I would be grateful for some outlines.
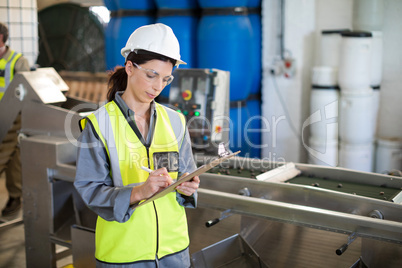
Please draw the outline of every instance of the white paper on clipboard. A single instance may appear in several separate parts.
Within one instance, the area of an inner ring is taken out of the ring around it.
[[[240,153],[240,151],[236,152],[228,155],[215,159],[209,163],[201,166],[191,173],[181,178],[160,192],[156,194],[142,202],[135,204],[131,205],[131,209],[136,209],[146,204],[166,195],[167,194],[175,190],[177,186],[184,182],[191,180],[193,177],[198,176],[206,172],[212,168],[218,165],[224,161]]]

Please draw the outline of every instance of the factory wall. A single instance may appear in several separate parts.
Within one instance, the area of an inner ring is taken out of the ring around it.
[[[323,0],[285,1],[284,34],[284,40],[285,56],[294,59],[294,68],[287,78],[282,71],[276,75],[272,75],[272,70],[277,70],[277,64],[280,53],[280,41],[278,37],[280,25],[280,0],[265,0],[262,5],[263,29],[263,69],[262,108],[266,129],[262,137],[265,147],[262,152],[262,156],[266,159],[301,162],[307,162],[307,152],[301,138],[303,124],[310,115],[310,100],[312,67],[319,63],[318,55],[321,29],[352,29],[353,19],[353,0],[341,0],[337,1]],[[402,138],[402,121],[397,119],[402,115],[402,106],[398,104],[402,98],[402,80],[400,76],[402,68],[402,52],[398,47],[402,40],[401,23],[402,1],[394,0],[384,0],[383,42],[383,77],[381,88],[377,137],[391,138],[395,139]],[[308,137],[309,133],[305,129],[304,138]]]
[[[263,50],[262,113],[264,117],[262,142],[264,145],[262,157],[273,161],[288,161],[303,162],[305,158],[300,133],[301,125],[303,118],[306,114],[306,107],[308,107],[308,84],[309,70],[313,63],[313,36],[315,28],[315,0],[302,1],[285,1],[283,22],[284,46],[288,57],[295,59],[294,66],[294,72],[289,78],[285,77],[281,69],[282,63],[280,56],[280,30],[281,26],[280,1],[274,0],[267,0],[263,2],[262,10]],[[275,74],[270,73],[274,70]]]

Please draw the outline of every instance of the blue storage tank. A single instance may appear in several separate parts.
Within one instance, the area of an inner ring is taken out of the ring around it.
[[[249,100],[246,102],[232,102],[230,110],[230,134],[229,141],[230,141],[229,148],[234,152],[240,150],[239,156],[254,158],[261,158],[261,100]]]
[[[180,68],[194,68],[197,66],[196,61],[196,43],[197,33],[198,19],[191,10],[186,10],[163,10],[158,13],[158,17],[156,21],[167,25],[171,27],[178,40],[180,45],[180,49],[181,59],[187,63],[187,65],[180,65]]]
[[[185,9],[171,9],[167,10],[160,10],[158,14],[157,22],[163,23],[171,27],[178,40],[180,44],[180,49],[181,59],[187,63],[187,65],[180,65],[179,69],[180,68],[196,68],[196,53],[197,45],[196,38],[198,22],[198,18],[195,14],[193,10]],[[170,85],[161,92],[161,96],[169,97]]]
[[[117,13],[116,15],[117,6],[115,0],[104,0],[105,5],[111,13],[111,16],[105,30],[105,52],[106,70],[113,70],[116,65],[113,52],[115,51],[113,35],[114,35],[114,29],[116,18]]]
[[[117,9],[111,13],[111,18],[106,29],[106,65],[108,70],[112,70],[117,66],[124,66],[124,59],[120,52],[125,45],[127,40],[133,31],[137,28],[155,22],[155,13],[154,15],[155,4],[154,0],[138,0],[134,1],[130,0],[104,0],[105,5],[108,7]]]
[[[125,46],[128,39],[134,30],[142,26],[150,24],[155,23],[155,16],[143,15],[147,13],[140,11],[138,11],[138,15],[126,16],[117,17],[115,22],[114,29],[114,37],[113,35],[115,49],[112,52],[115,60],[115,64],[123,66],[124,64],[124,58],[121,54],[121,49]]]
[[[173,0],[175,1],[169,0],[155,0],[156,5],[158,9],[193,9],[198,7],[198,4],[197,0]]]
[[[251,23],[252,29],[252,37],[253,41],[252,43],[253,47],[250,53],[250,57],[255,58],[251,61],[254,63],[250,68],[251,70],[250,74],[252,77],[252,83],[251,87],[250,94],[260,94],[261,90],[262,66],[262,48],[261,25],[261,16],[259,12],[259,9],[255,9],[253,13],[250,12],[249,17]]]
[[[248,0],[248,2],[247,7],[256,8],[256,7],[260,7],[261,3],[261,0]]]
[[[104,4],[109,11],[116,11],[117,9],[117,5],[115,0],[104,0]]]
[[[244,134],[245,134],[243,125],[245,125],[248,117],[248,113],[245,102],[240,102],[231,104],[230,111],[230,122],[229,126],[230,130],[229,137],[229,147],[231,151],[235,152],[240,150],[239,156],[248,157],[247,152],[249,152],[249,147],[246,141]]]
[[[248,150],[249,156],[247,157],[256,158],[261,158],[261,100],[255,99],[251,100],[248,100],[246,106],[248,119],[244,127],[245,131],[246,129],[245,142],[248,146]]]
[[[255,64],[255,57],[250,57],[250,54],[254,48],[253,43],[251,22],[247,14],[247,9],[238,8],[236,9],[228,9],[219,11],[213,10],[209,12],[203,9],[203,15],[200,20],[198,28],[198,45],[197,60],[199,68],[215,68],[223,70],[230,71],[230,101],[246,100],[250,92],[252,83],[252,77],[250,74],[250,67]],[[225,16],[220,13],[215,14],[215,12],[225,12]]]
[[[146,10],[155,9],[155,4],[154,0],[115,0],[116,2],[117,8],[123,10]]]
[[[248,3],[249,0],[198,0],[198,2],[201,8],[213,8],[232,7],[246,7]]]

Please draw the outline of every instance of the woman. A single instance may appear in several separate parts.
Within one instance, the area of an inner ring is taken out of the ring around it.
[[[190,267],[188,247],[189,241],[185,211],[185,207],[196,208],[196,193],[199,183],[198,177],[177,187],[175,191],[138,208],[134,208],[134,204],[150,197],[168,186],[181,174],[193,171],[196,167],[193,158],[190,140],[183,115],[153,101],[173,79],[172,72],[174,66],[185,63],[180,60],[179,44],[172,30],[164,24],[154,24],[141,27],[134,31],[121,51],[126,60],[125,66],[115,71],[109,81],[108,103],[80,122],[83,131],[79,138],[81,144],[78,153],[76,178],[74,184],[84,201],[98,216],[96,228],[96,249],[95,254],[97,267]],[[154,171],[149,173],[143,170],[144,166]]]

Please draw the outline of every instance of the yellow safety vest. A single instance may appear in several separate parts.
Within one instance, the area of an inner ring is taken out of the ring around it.
[[[11,50],[10,49],[10,54],[8,58],[1,58],[0,61],[0,99],[2,98],[8,86],[11,82],[14,76],[14,69],[16,61],[23,55],[20,53],[15,53],[15,51]]]
[[[163,197],[136,209],[129,220],[124,223],[113,221],[107,221],[98,216],[96,227],[96,246],[95,257],[101,261],[111,263],[130,263],[138,261],[153,260],[181,251],[187,248],[189,244],[188,230],[185,209],[176,200],[176,192],[171,192]],[[94,129],[105,147],[109,157],[111,169],[110,173],[115,186],[133,185],[144,183],[150,175],[139,167],[144,166],[154,169],[153,154],[157,152],[178,152],[182,141],[178,140],[172,126],[179,124],[185,130],[185,121],[184,116],[170,109],[155,103],[157,116],[153,138],[149,148],[143,145],[129,124],[116,103],[113,100],[80,122],[83,128],[88,120],[92,123]],[[169,174],[173,179],[177,179],[177,171]],[[166,109],[170,110],[169,115]]]

